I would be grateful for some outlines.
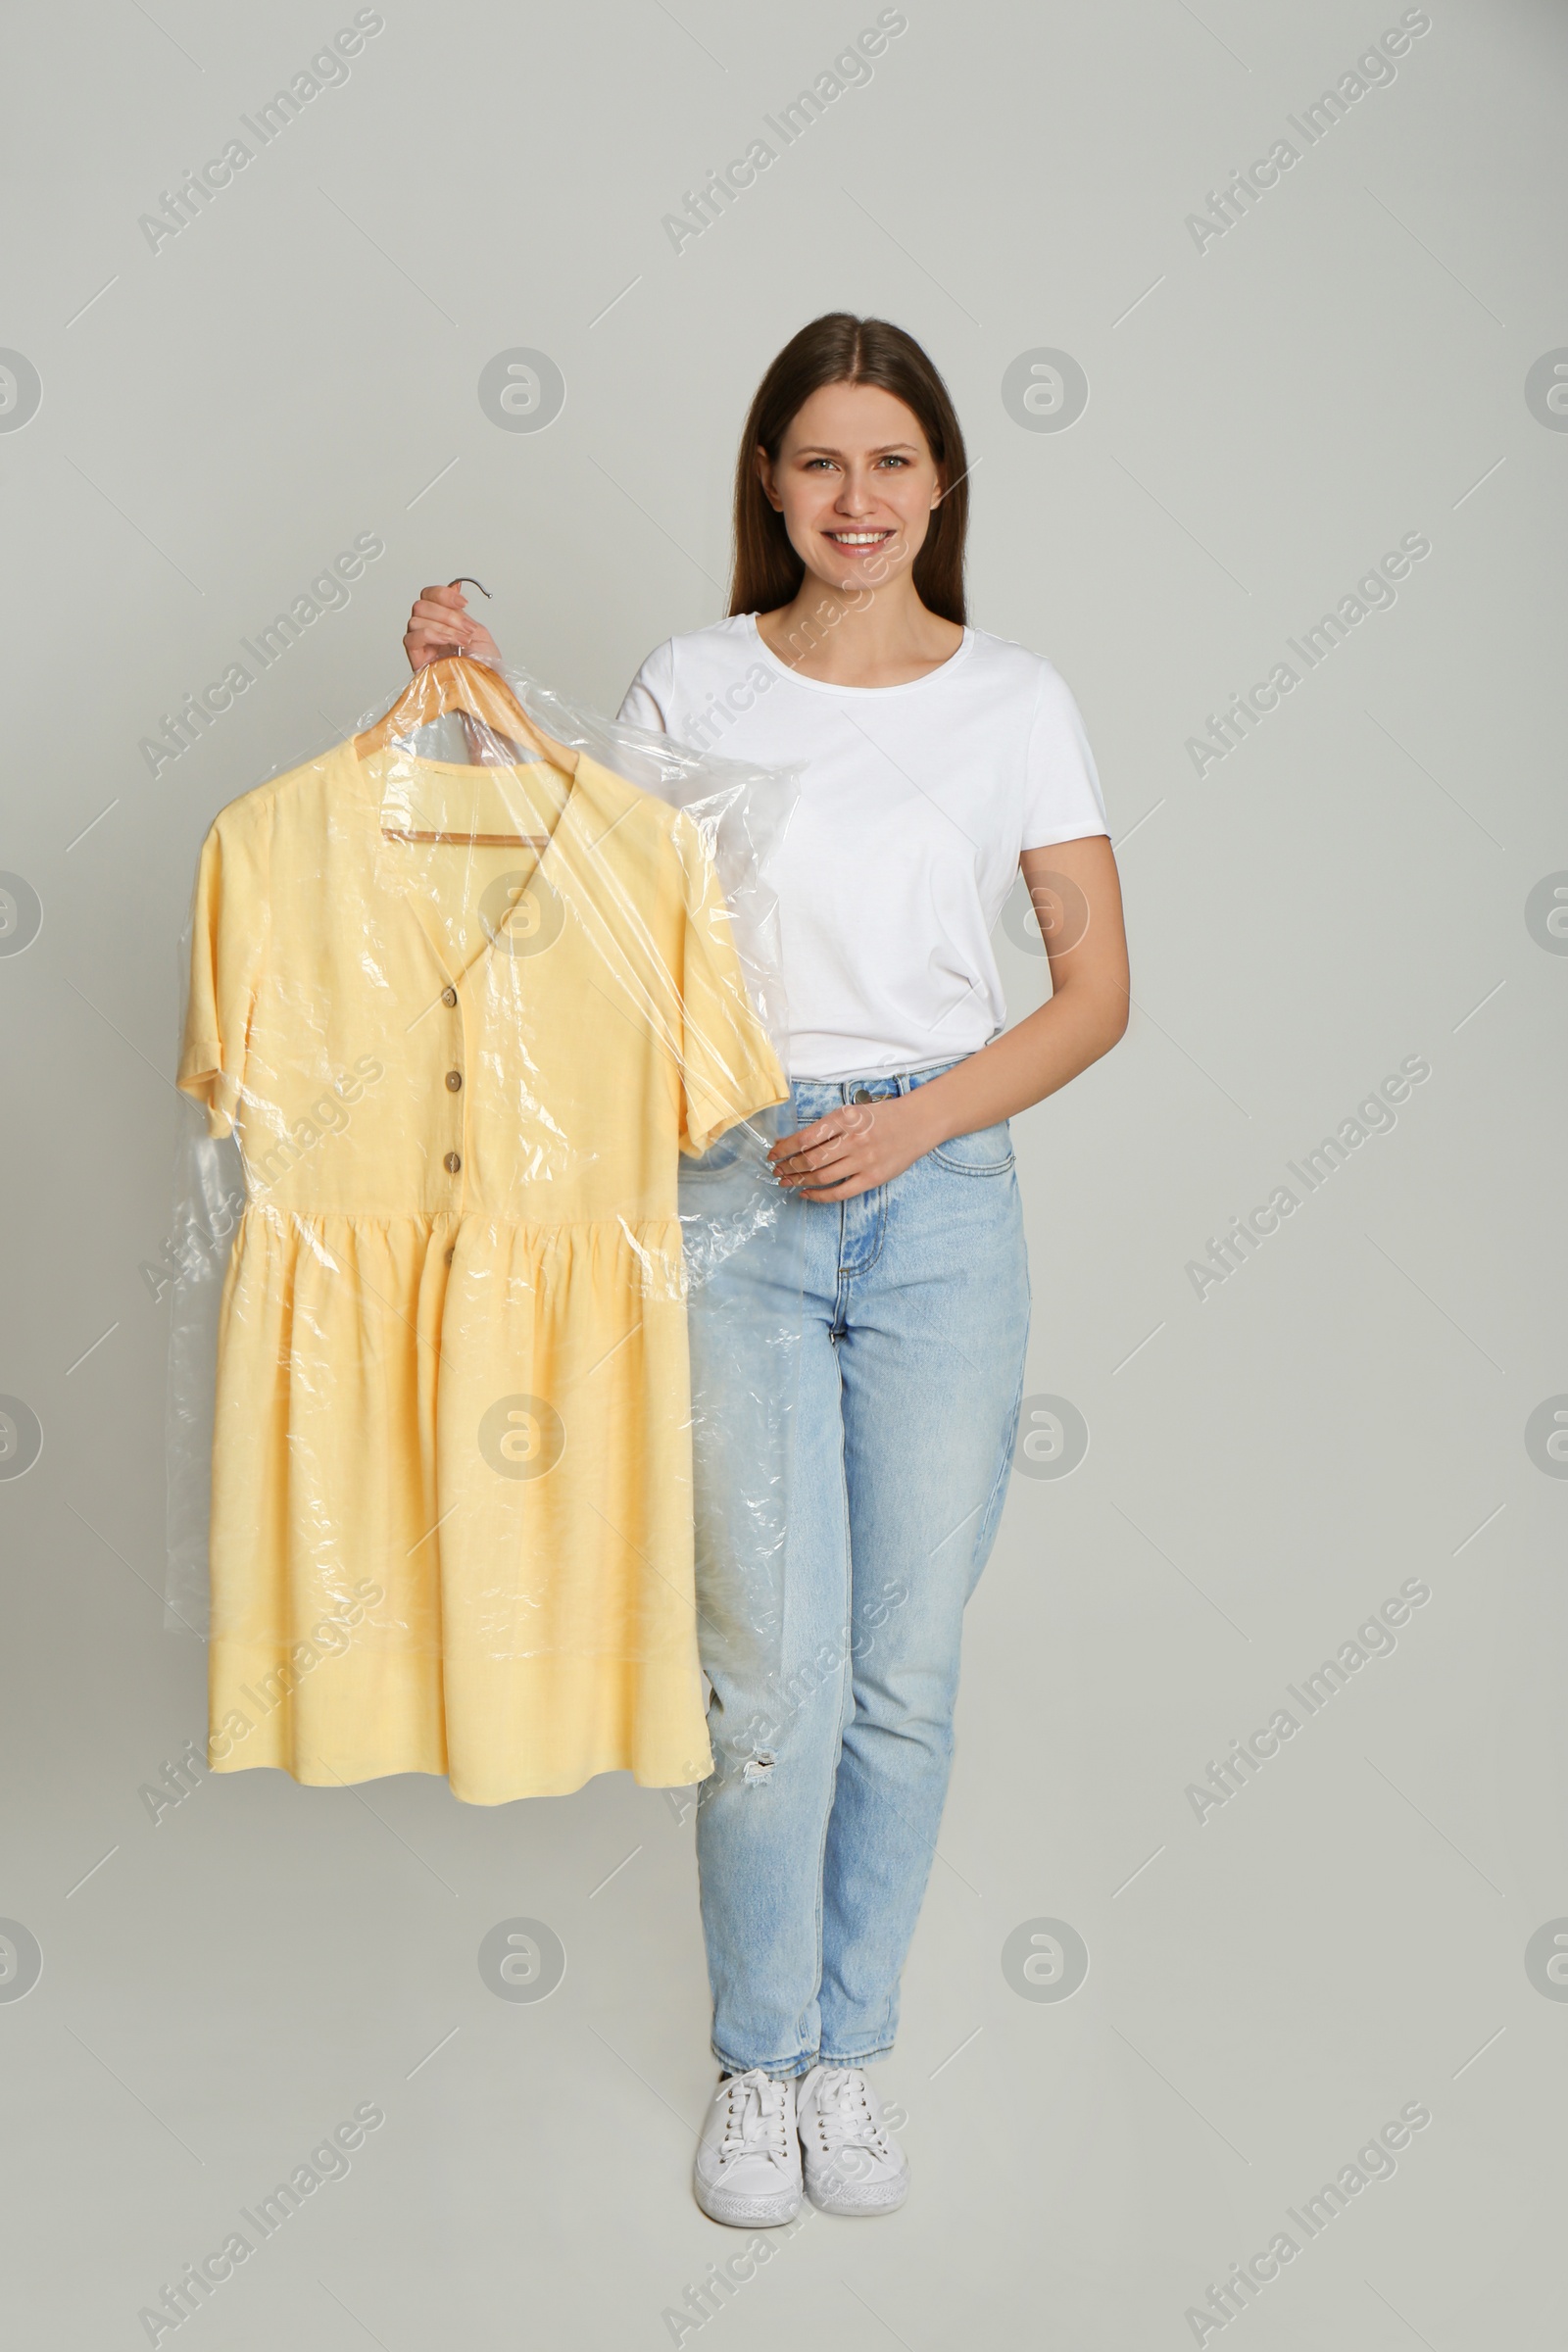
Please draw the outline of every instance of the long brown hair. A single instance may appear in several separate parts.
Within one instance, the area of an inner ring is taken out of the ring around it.
[[[785,431],[811,393],[833,383],[875,384],[901,400],[916,416],[946,486],[912,566],[912,582],[926,609],[962,626],[966,623],[963,571],[968,501],[966,457],[957,417],[942,377],[922,347],[903,329],[885,320],[839,312],[821,316],[800,330],[779,352],[761,379],[743,429],[736,472],[731,614],[772,611],[792,601],[806,570],[758,476],[755,453],[760,446],[775,464]]]

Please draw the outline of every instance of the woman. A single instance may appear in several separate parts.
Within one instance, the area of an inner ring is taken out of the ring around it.
[[[662,645],[632,681],[620,718],[760,763],[799,767],[802,797],[767,873],[779,896],[794,1099],[768,1156],[804,1220],[805,1313],[786,1546],[781,1705],[727,1659],[710,1661],[710,1727],[718,1763],[698,1803],[698,1855],[720,2080],[697,2149],[693,2189],[710,2218],[747,2229],[789,2221],[806,2191],[824,2210],[867,2216],[903,2203],[908,2175],[864,2070],[892,2050],[901,1974],[926,1884],[949,1781],[962,1612],[992,1546],[1016,1437],[1029,1311],[1028,1273],[1007,1119],[1063,1086],[1124,1034],[1129,985],[1117,876],[1092,758],[1071,694],[1048,662],[966,624],[962,578],[968,485],[961,434],[944,384],[920,346],[888,322],[833,313],[803,328],[768,368],[743,433],[735,502],[736,562],[729,618]],[[1053,997],[1009,1031],[989,937],[1020,865],[1050,955]],[[450,651],[500,661],[458,589],[431,587],[415,604],[404,645],[415,667]]]

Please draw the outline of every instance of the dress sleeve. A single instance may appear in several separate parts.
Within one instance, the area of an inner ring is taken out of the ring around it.
[[[1020,849],[1030,849],[1109,832],[1102,795],[1084,724],[1072,694],[1059,674],[1049,663],[1043,663],[1026,753],[1023,824]]]
[[[228,1137],[240,1102],[250,1019],[260,975],[268,917],[265,834],[260,812],[241,802],[220,813],[208,832],[200,857],[192,913],[189,983],[176,1086],[205,1107],[210,1138]]]
[[[726,1130],[763,1107],[787,1099],[789,1087],[768,1036],[751,1001],[733,940],[730,917],[713,866],[697,826],[684,814],[677,818],[676,837],[686,882],[681,987],[682,1095],[680,1149],[690,1155],[702,1155]]]

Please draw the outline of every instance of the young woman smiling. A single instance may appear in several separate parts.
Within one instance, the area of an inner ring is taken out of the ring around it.
[[[802,796],[767,874],[779,894],[794,1097],[770,1156],[805,1261],[805,1293],[777,1679],[707,1656],[715,1770],[701,1789],[696,1837],[719,2082],[696,2153],[694,2193],[710,2218],[749,2229],[790,2220],[807,2192],[826,2211],[869,2216],[904,2202],[908,2173],[864,2070],[893,2049],[902,1970],[923,1896],[950,1777],[962,1613],[993,1544],[1015,1444],[1029,1315],[1028,1272],[1008,1119],[1063,1086],[1122,1037],[1130,1001],[1118,880],[1093,760],[1071,693],[1048,661],[967,624],[962,582],[968,487],[962,438],[945,385],[919,344],[888,322],[832,313],[802,329],[767,368],[741,438],[731,616],[660,646],[631,682],[621,719],[705,743],[722,710],[726,753],[802,770]],[[1010,1031],[989,938],[1020,866],[1042,924],[1054,991]],[[458,588],[427,587],[414,607],[404,644],[415,667],[452,650],[500,661]]]

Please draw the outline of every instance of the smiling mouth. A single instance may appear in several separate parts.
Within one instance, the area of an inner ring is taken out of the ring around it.
[[[896,534],[891,527],[869,531],[830,531],[826,534],[834,544],[851,552],[858,552],[883,545]]]

